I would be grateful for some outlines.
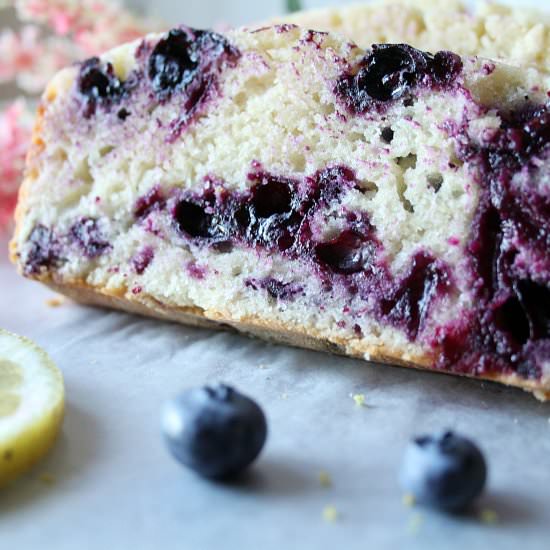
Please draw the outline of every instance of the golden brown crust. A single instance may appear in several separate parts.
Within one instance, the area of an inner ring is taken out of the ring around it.
[[[18,192],[18,199],[14,215],[15,225],[14,234],[9,244],[9,249],[10,259],[13,263],[17,263],[17,248],[16,244],[21,229],[22,223],[27,207],[27,200],[30,193],[30,189],[33,183],[37,178],[37,173],[36,160],[40,152],[44,147],[44,143],[41,136],[45,107],[43,103],[38,107],[32,132],[31,145],[26,157],[25,172],[25,176]],[[51,92],[45,94],[45,98],[50,102],[56,95]]]
[[[230,329],[265,340],[297,347],[338,354],[361,359],[368,357],[369,361],[431,371],[440,373],[460,375],[499,383],[520,388],[534,394],[536,398],[542,401],[550,400],[550,389],[541,386],[540,381],[525,379],[515,374],[506,374],[490,373],[472,376],[465,374],[438,370],[432,367],[434,357],[429,355],[412,355],[408,350],[388,348],[382,344],[378,346],[366,345],[359,338],[351,342],[341,339],[330,339],[298,326],[289,327],[279,322],[266,321],[258,317],[235,320],[225,313],[205,310],[195,307],[182,307],[164,304],[145,294],[133,295],[125,289],[109,290],[91,287],[82,281],[67,282],[57,282],[43,277],[42,282],[52,289],[80,303],[95,306],[112,308],[136,314],[180,323],[189,326],[218,329]]]

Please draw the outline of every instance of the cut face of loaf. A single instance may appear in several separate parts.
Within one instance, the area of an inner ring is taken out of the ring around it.
[[[235,31],[224,35],[182,28],[119,48],[59,73],[48,86],[40,108],[17,212],[17,227],[10,251],[21,272],[80,300],[196,324],[220,323],[273,339],[364,358],[495,380],[529,389],[542,398],[550,395],[550,133],[549,82],[534,69],[521,70],[478,58],[462,58],[450,52],[424,53],[406,45],[378,45],[367,51],[334,36],[285,25],[251,32]]]

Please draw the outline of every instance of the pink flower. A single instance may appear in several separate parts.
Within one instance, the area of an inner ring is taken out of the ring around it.
[[[0,229],[6,228],[12,217],[16,202],[18,189],[22,178],[26,152],[31,138],[33,115],[28,106],[22,99],[10,104],[6,110],[0,113]]]
[[[102,0],[17,0],[16,4],[20,17],[24,20],[29,20],[45,24],[57,35],[71,37],[86,55],[96,55],[118,44],[135,39],[152,30],[157,26],[136,17],[122,7],[117,2]]]
[[[38,27],[31,25],[25,25],[18,34],[10,29],[0,32],[0,82],[16,81],[19,87],[29,93],[36,93],[41,91],[53,74],[63,67],[75,60],[77,55],[83,56],[83,52],[66,40],[55,37],[51,37],[45,40],[41,39]]]

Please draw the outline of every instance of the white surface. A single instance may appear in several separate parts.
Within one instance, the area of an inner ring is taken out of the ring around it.
[[[0,281],[2,290],[0,326],[30,336],[48,350],[65,374],[68,404],[62,436],[51,455],[28,476],[0,494],[0,548],[73,550],[96,549],[230,550],[313,549],[393,549],[397,548],[478,549],[548,549],[550,466],[550,407],[519,391],[446,376],[378,366],[316,353],[269,345],[232,334],[209,332],[68,304],[56,309],[46,306],[45,300],[53,294],[34,283],[18,278],[4,256],[5,244],[1,242]],[[217,485],[200,479],[176,465],[164,449],[159,432],[159,412],[162,402],[182,388],[219,381],[229,382],[257,399],[268,414],[270,433],[265,451],[246,479],[238,485]],[[489,488],[480,505],[496,511],[501,519],[496,526],[486,526],[474,517],[450,518],[418,508],[405,508],[396,479],[403,450],[411,435],[447,427],[456,428],[479,441],[488,457],[490,471]],[[325,523],[321,514],[326,505],[334,505],[342,517],[334,524]],[[368,407],[356,407],[349,393],[364,393]],[[322,488],[318,476],[325,469],[333,480],[332,488]],[[54,475],[55,483],[47,486],[39,477],[45,473]]]

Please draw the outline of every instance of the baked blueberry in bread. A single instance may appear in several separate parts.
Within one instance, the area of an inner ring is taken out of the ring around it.
[[[181,27],[163,35],[152,35],[60,72],[48,86],[40,107],[16,215],[17,226],[10,250],[20,272],[78,300],[198,325],[223,325],[274,340],[374,360],[499,381],[529,390],[542,399],[550,396],[550,118],[548,77],[533,68],[520,68],[445,51],[426,53],[405,44],[378,44],[365,51],[340,37],[286,25],[252,31],[238,30],[223,35]]]

